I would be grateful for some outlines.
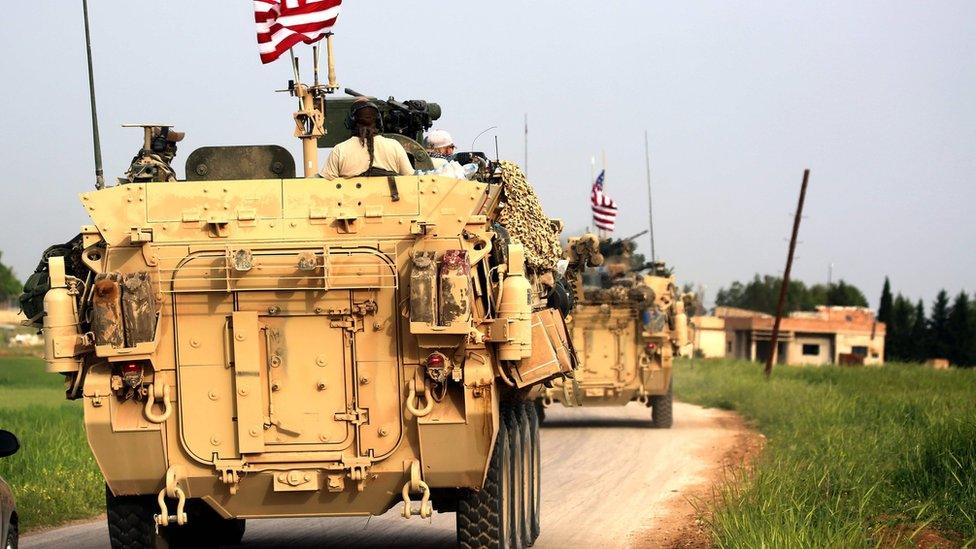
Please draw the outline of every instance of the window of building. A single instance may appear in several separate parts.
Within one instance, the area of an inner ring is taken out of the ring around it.
[[[727,341],[727,343],[726,347],[727,353],[731,353],[732,351],[732,341]]]
[[[802,344],[802,354],[805,356],[820,356],[820,344]]]
[[[868,356],[868,350],[867,346],[852,346],[851,353],[858,356]]]

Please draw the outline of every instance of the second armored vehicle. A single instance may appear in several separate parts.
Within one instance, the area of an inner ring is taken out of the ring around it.
[[[570,323],[572,338],[580,364],[573,378],[559,379],[537,392],[540,411],[556,403],[566,406],[621,406],[631,402],[643,403],[651,408],[651,420],[654,427],[669,428],[672,424],[672,386],[673,356],[688,352],[688,323],[683,296],[679,295],[674,276],[663,264],[633,265],[633,238],[613,241],[608,239],[599,243],[600,257],[586,258],[587,251],[596,248],[593,234],[569,240],[569,253],[571,264],[588,262],[602,267],[583,270],[573,281],[576,304]]]

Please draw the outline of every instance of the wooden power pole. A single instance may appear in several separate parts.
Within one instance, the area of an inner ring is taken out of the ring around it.
[[[763,374],[768,379],[771,374],[773,365],[777,358],[778,340],[779,332],[792,265],[796,244],[809,177],[810,170],[805,168],[800,192],[799,199],[794,221],[787,259],[781,286],[771,339],[771,346]]]

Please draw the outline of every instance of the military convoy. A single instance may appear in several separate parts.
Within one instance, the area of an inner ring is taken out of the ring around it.
[[[671,428],[673,416],[673,357],[677,354],[689,354],[688,322],[684,302],[691,296],[680,295],[673,275],[661,261],[635,265],[634,237],[617,240],[606,239],[599,242],[599,254],[590,258],[591,250],[597,249],[595,235],[570,239],[567,251],[571,264],[589,264],[593,267],[578,270],[573,282],[576,305],[569,324],[579,363],[573,376],[554,380],[545,387],[536,390],[538,411],[544,416],[545,408],[557,403],[568,407],[585,406],[620,406],[639,401],[651,408],[651,425],[660,428]]]
[[[168,163],[172,156],[152,155],[157,140],[166,152],[175,142],[169,126],[147,125],[138,165],[116,185],[80,194],[90,221],[76,238],[47,250],[24,295],[25,312],[43,330],[48,371],[64,375],[67,399],[82,400],[88,441],[106,481],[107,516],[112,547],[213,546],[240,542],[249,518],[378,515],[402,503],[402,516],[430,517],[433,510],[457,512],[457,540],[462,547],[525,547],[539,536],[540,468],[538,417],[528,392],[536,385],[568,374],[576,365],[561,306],[551,307],[561,224],[546,217],[518,167],[473,153],[465,158],[478,168],[470,180],[428,175],[326,180],[312,177],[318,166],[315,145],[328,146],[350,134],[331,122],[348,113],[349,100],[325,98],[335,87],[289,83],[302,108],[295,114],[296,134],[304,143],[304,178],[297,176],[293,156],[278,146],[204,147],[188,156],[185,181],[175,181],[169,169],[147,169],[146,157]],[[425,169],[425,153],[415,139],[441,114],[436,103],[379,101],[388,135],[404,143],[417,169]]]

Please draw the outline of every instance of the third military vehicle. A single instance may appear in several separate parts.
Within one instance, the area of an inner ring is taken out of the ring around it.
[[[188,156],[185,180],[176,180],[168,166],[181,135],[165,125],[143,124],[144,140],[128,174],[115,185],[80,194],[81,203],[91,220],[75,239],[46,251],[22,298],[26,314],[43,329],[48,370],[64,376],[67,398],[82,400],[88,441],[106,481],[107,517],[112,548],[147,548],[159,545],[199,547],[239,543],[249,518],[378,515],[401,503],[403,517],[429,517],[434,509],[457,512],[457,541],[464,547],[524,547],[539,535],[540,463],[536,408],[526,398],[531,387],[569,373],[575,365],[561,308],[549,307],[561,223],[546,217],[518,167],[468,154],[477,169],[471,180],[431,175],[360,177],[331,180],[317,178],[317,142],[345,138],[340,128],[326,136],[326,117],[347,117],[350,101],[325,99],[336,87],[330,84],[291,82],[288,89],[301,105],[293,120],[304,147],[304,177],[297,176],[291,153],[279,146],[205,147]],[[417,168],[424,170],[423,149],[414,140],[439,116],[439,106],[422,101],[398,102],[392,99],[377,102],[389,135],[407,144]]]
[[[568,278],[572,283],[576,304],[570,323],[572,338],[580,364],[573,378],[558,379],[537,392],[540,412],[557,402],[565,406],[620,406],[632,402],[644,403],[651,408],[651,420],[654,427],[669,428],[672,424],[672,386],[673,356],[690,352],[688,341],[688,320],[685,311],[685,296],[679,295],[674,276],[662,262],[634,265],[634,238],[600,241],[598,257],[587,257],[595,247],[597,236],[586,235],[569,241],[568,252],[571,264],[603,265],[579,271],[579,276]]]

